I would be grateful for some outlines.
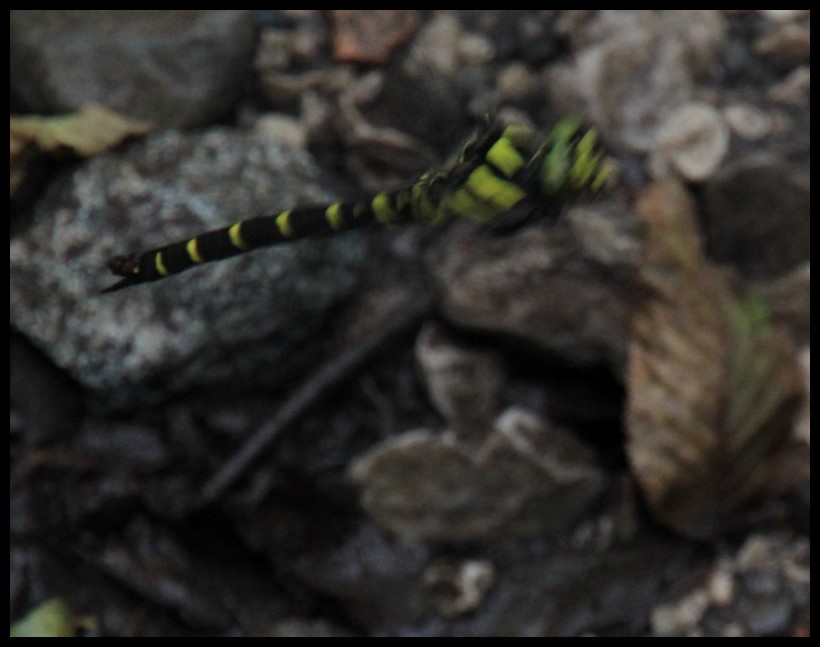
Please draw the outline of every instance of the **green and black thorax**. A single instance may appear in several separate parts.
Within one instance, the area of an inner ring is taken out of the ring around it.
[[[611,172],[611,166],[603,151],[595,130],[582,128],[574,119],[562,119],[545,135],[518,125],[493,125],[477,133],[465,143],[458,158],[445,169],[424,174],[407,188],[377,193],[363,200],[287,209],[274,214],[250,219],[182,241],[130,256],[114,258],[109,264],[110,270],[123,278],[104,291],[108,292],[170,276],[201,264],[226,258],[259,248],[309,237],[323,236],[374,224],[420,223],[435,226],[460,217],[496,230],[512,229],[526,222],[553,216],[567,202],[580,195],[597,193],[605,184]]]

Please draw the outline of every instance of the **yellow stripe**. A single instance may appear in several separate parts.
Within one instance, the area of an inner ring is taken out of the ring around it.
[[[397,215],[390,203],[389,193],[380,192],[371,200],[371,207],[378,222],[385,225],[391,224],[395,219]]]
[[[481,165],[474,170],[467,179],[466,184],[475,195],[482,200],[491,204],[501,211],[508,211],[526,196],[526,192],[519,186],[496,176],[487,165]]]
[[[446,203],[449,209],[457,215],[461,217],[467,217],[472,210],[481,206],[469,192],[463,189],[459,189],[446,199]]]
[[[169,272],[165,266],[162,257],[162,252],[156,252],[154,260],[155,267],[158,273],[162,276],[168,276]]]
[[[236,223],[230,227],[228,231],[230,241],[232,245],[238,249],[243,250],[248,249],[247,243],[242,239],[241,232],[241,223]]]
[[[344,225],[341,212],[341,203],[335,203],[326,208],[325,215],[326,219],[332,229],[337,230]]]
[[[490,162],[506,176],[511,177],[518,171],[525,166],[526,162],[510,139],[502,136],[491,146],[486,155],[486,159]]]
[[[428,173],[421,176],[411,188],[409,192],[409,202],[411,206],[412,216],[416,221],[431,225],[436,225],[443,221],[447,215],[445,209],[439,209],[440,205],[434,204],[430,198],[430,187],[435,180],[435,177]]]
[[[200,263],[204,261],[200,254],[198,250],[198,243],[196,238],[192,238],[194,239],[190,239],[186,245],[186,250],[191,260],[195,263]]]
[[[516,124],[511,124],[504,128],[502,136],[512,142],[514,146],[521,148],[526,148],[532,144],[535,137],[535,133],[530,128]]]
[[[579,122],[571,118],[566,118],[559,121],[552,130],[550,137],[550,146],[549,151],[545,157],[541,167],[541,181],[543,189],[549,194],[557,193],[564,189],[569,179],[568,175],[571,171],[572,158],[570,142],[580,127]]]
[[[596,134],[593,130],[589,130],[578,142],[575,148],[575,157],[569,171],[570,179],[577,188],[582,188],[590,182],[591,176],[595,173],[600,156],[595,156],[595,144],[597,140]]]
[[[609,159],[603,159],[603,161],[596,162],[598,169],[591,183],[591,189],[594,193],[600,191],[606,184],[613,172],[613,166]]]
[[[486,224],[499,215],[498,210],[491,205],[479,202],[469,191],[462,187],[444,199],[444,209],[459,217],[462,217],[482,224]]]
[[[553,142],[567,143],[581,127],[580,122],[572,117],[560,119],[553,128],[551,134]]]
[[[294,232],[290,220],[291,214],[291,210],[284,210],[276,216],[275,221],[277,227],[282,236],[288,238],[294,235]]]
[[[545,158],[541,168],[541,179],[542,185],[547,193],[558,193],[564,185],[567,179],[568,148],[563,140],[562,142],[555,142],[552,148]]]
[[[576,147],[580,156],[589,159],[594,154],[597,142],[597,134],[594,129],[590,129],[580,139]]]

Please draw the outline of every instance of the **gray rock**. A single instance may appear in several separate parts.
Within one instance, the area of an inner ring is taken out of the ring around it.
[[[719,111],[707,103],[693,101],[682,106],[670,114],[658,130],[658,155],[685,179],[693,182],[702,181],[712,176],[727,154],[729,141],[729,130]]]
[[[255,39],[252,14],[247,11],[92,11],[12,11],[10,27],[11,93],[33,112],[70,112],[90,103],[100,103],[123,114],[149,120],[161,126],[186,126],[207,124],[225,116],[239,96],[243,79],[252,61]]]
[[[407,433],[384,442],[357,460],[351,467],[351,476],[361,489],[362,503],[374,519],[409,543],[432,541],[460,541],[502,536],[553,536],[567,529],[585,513],[606,487],[607,479],[591,451],[569,433],[554,428],[527,411],[510,409],[499,417],[492,432],[480,447],[461,443],[451,433],[437,434],[422,430]]]
[[[176,241],[241,219],[300,205],[328,201],[332,196],[322,187],[318,171],[304,153],[236,132],[215,130],[206,134],[185,136],[172,132],[155,135],[125,150],[89,161],[63,182],[55,184],[39,203],[31,226],[10,244],[10,323],[83,384],[116,405],[153,400],[172,391],[231,380],[277,380],[300,356],[295,350],[320,328],[324,313],[352,292],[363,257],[362,239],[354,233],[329,241],[304,241],[205,266],[165,280],[101,296],[99,290],[112,282],[105,265],[109,257]]]
[[[709,253],[716,260],[733,264],[749,279],[773,278],[792,270],[810,258],[810,182],[807,173],[800,167],[770,155],[760,155],[746,158],[720,169],[705,185],[703,208],[706,222],[705,233]]]
[[[572,365],[608,365],[620,376],[625,365],[631,303],[635,292],[631,277],[640,257],[640,240],[635,223],[627,210],[597,206],[573,209],[565,216],[572,227],[561,224],[549,230],[534,228],[503,238],[479,238],[448,246],[432,269],[439,295],[441,311],[446,318],[460,326],[517,337],[553,353]]]
[[[423,327],[416,340],[416,357],[426,384],[429,397],[439,412],[444,416],[454,433],[464,439],[480,442],[487,434],[495,417],[501,409],[501,391],[505,377],[505,372],[499,357],[491,351],[463,347],[449,339],[445,332],[432,323]]]
[[[571,38],[579,45],[577,56],[569,63],[551,68],[547,79],[553,96],[563,113],[585,115],[621,144],[635,151],[645,151],[652,148],[655,130],[663,118],[692,97],[696,79],[703,74],[723,44],[726,26],[720,14],[714,11],[660,12],[637,10],[633,11],[606,11],[597,13],[588,21],[579,21],[569,29]]]

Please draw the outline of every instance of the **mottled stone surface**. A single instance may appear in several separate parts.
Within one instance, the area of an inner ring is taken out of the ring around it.
[[[184,275],[106,295],[98,292],[113,281],[105,265],[112,256],[173,242],[244,218],[307,203],[331,199],[308,155],[274,142],[233,131],[215,130],[203,135],[157,134],[125,150],[93,159],[53,187],[41,202],[29,227],[12,241],[10,252],[10,323],[83,384],[114,404],[125,404],[226,379],[240,380],[262,369],[270,379],[287,367],[295,348],[321,327],[324,313],[354,289],[364,250],[356,234],[331,241],[310,241],[253,253],[238,259],[191,270]]]
[[[13,95],[24,103],[29,111],[40,113],[70,112],[90,103],[100,103],[125,115],[149,120],[158,126],[179,127],[207,124],[226,115],[240,96],[243,76],[235,71],[251,63],[256,39],[252,13],[245,11],[89,11],[12,11],[10,27],[11,86]]]

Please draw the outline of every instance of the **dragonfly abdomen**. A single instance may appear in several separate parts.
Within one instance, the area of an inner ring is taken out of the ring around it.
[[[224,228],[138,254],[113,259],[108,267],[122,279],[104,291],[111,292],[133,285],[158,280],[204,263],[223,259],[256,249],[309,237],[324,236],[372,224],[388,225],[413,222],[436,226],[454,218],[463,218],[491,228],[506,229],[517,227],[536,216],[550,213],[574,197],[600,191],[609,176],[610,168],[595,131],[582,128],[574,119],[561,120],[546,137],[521,126],[494,126],[478,134],[464,145],[458,159],[449,167],[435,173],[426,173],[407,189],[378,193],[365,200],[289,209],[275,214],[238,222]]]

